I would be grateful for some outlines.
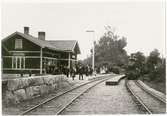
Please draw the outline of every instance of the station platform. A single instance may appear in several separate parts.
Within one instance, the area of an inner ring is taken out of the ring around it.
[[[125,77],[125,75],[120,75],[116,76],[106,81],[106,85],[118,85],[121,79]]]
[[[115,75],[117,74],[112,73],[108,74],[98,74],[89,76],[83,75],[83,80],[79,80],[79,75],[76,75],[73,81],[72,77],[67,77],[67,78],[70,82],[71,83],[72,83],[76,86],[89,82],[89,81],[97,79],[103,77],[104,76]]]

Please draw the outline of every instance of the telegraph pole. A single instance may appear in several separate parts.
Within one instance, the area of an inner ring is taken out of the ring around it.
[[[95,60],[95,47],[94,43],[95,37],[95,31],[93,30],[88,30],[85,32],[90,32],[94,34],[93,37],[94,35],[93,39],[93,43],[92,54],[92,64],[93,74],[94,72]]]

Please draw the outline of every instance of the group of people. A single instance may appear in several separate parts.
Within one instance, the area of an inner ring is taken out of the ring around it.
[[[91,66],[87,65],[88,66],[79,65],[75,67],[73,67],[70,69],[66,67],[65,71],[66,70],[64,73],[67,77],[69,77],[69,73],[72,78],[74,81],[74,79],[77,73],[79,76],[79,80],[83,80],[83,78],[84,80],[83,75],[89,76],[93,74],[93,70]]]
[[[70,68],[67,66],[60,65],[59,67],[51,66],[44,67],[46,68],[46,73],[59,74],[64,74],[68,77],[70,76],[74,80],[75,77],[78,73],[79,77],[79,80],[83,80],[84,79],[83,75],[89,76],[93,74],[93,70],[91,66],[91,65],[84,66],[84,65],[79,64],[74,67]]]

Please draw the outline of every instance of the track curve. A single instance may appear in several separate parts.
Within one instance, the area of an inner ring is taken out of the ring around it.
[[[161,101],[162,100],[157,99],[157,96],[154,96],[154,94],[151,94],[138,84],[136,81],[132,80],[126,80],[126,86],[127,88],[135,99],[134,99],[137,103],[140,108],[147,114],[155,114],[166,113],[166,103]]]
[[[85,92],[87,91],[98,84],[105,81],[106,80],[110,79],[111,77],[112,76],[107,76],[101,79],[95,80],[93,80],[89,82],[74,88],[70,90],[66,91],[60,95],[56,96],[53,96],[53,97],[46,100],[35,106],[34,106],[26,111],[24,111],[24,112],[20,114],[23,115],[34,115],[38,114],[36,115],[42,114],[40,115],[45,115],[49,114],[50,115],[55,114],[53,115],[57,114],[57,115],[63,111],[63,109],[64,109],[76,99],[80,96]]]

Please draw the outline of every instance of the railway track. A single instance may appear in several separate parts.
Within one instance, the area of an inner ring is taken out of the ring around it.
[[[166,104],[166,98],[164,98],[161,96],[157,94],[159,93],[155,94],[154,92],[150,91],[144,87],[138,82],[140,81],[135,81],[137,85],[141,88],[146,92],[149,94],[150,94],[154,97],[159,100],[165,104]]]
[[[89,82],[81,85],[72,89],[66,91],[61,94],[48,99],[44,101],[39,104],[34,106],[27,110],[20,114],[23,115],[48,115],[48,114],[50,115],[54,114],[52,115],[57,115],[59,114],[68,106],[75,100],[79,97],[84,93],[98,84],[99,84],[111,78],[111,75],[107,76],[103,78],[96,79]]]
[[[153,114],[166,113],[166,102],[160,98],[156,95],[148,91],[145,91],[147,90],[138,83],[139,82],[132,80],[134,81],[130,80],[131,81],[126,80],[126,86],[127,88],[130,92],[133,97],[134,100],[138,106],[139,106],[140,110],[144,111],[147,114]]]

